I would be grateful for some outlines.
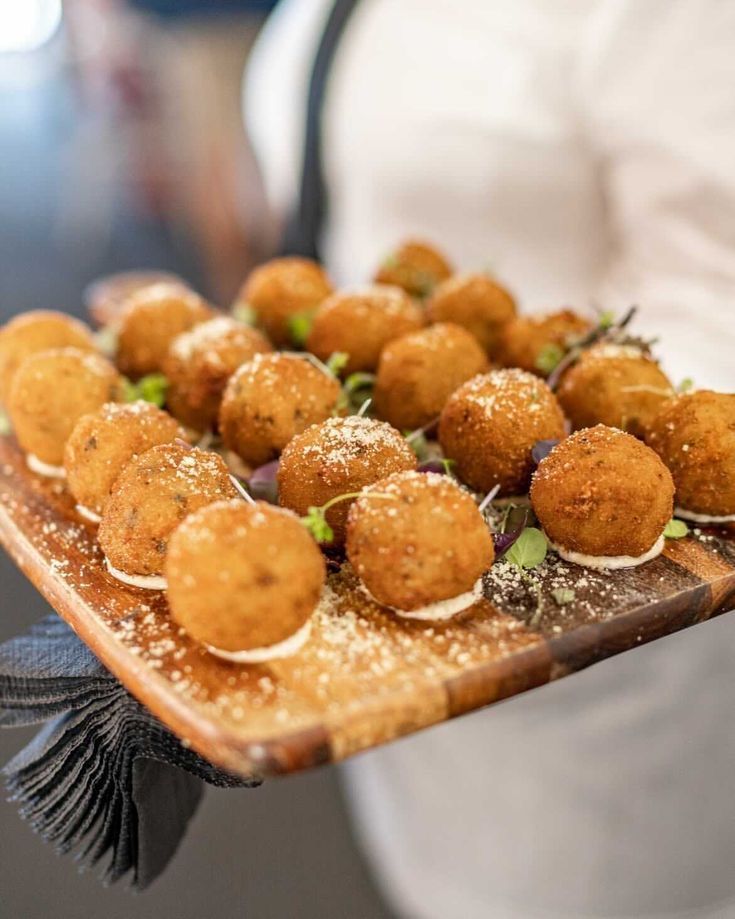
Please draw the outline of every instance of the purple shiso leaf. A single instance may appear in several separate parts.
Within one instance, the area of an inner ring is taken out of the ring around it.
[[[560,441],[557,439],[549,439],[537,441],[532,449],[531,454],[534,463],[538,465],[551,451]]]
[[[505,553],[516,540],[520,534],[521,530],[518,530],[513,532],[497,533],[492,534],[494,544],[496,559]]]
[[[433,459],[431,460],[427,460],[419,464],[417,468],[419,472],[428,473],[446,474],[447,472],[446,464],[438,459]]]
[[[254,498],[265,501],[272,504],[277,504],[278,495],[277,480],[277,474],[279,466],[279,460],[273,460],[255,469],[248,480],[249,489]]]
[[[500,558],[515,542],[532,519],[532,515],[529,508],[523,507],[518,507],[511,510],[506,522],[511,524],[513,528],[501,533],[493,533],[492,535],[494,544],[496,559]]]

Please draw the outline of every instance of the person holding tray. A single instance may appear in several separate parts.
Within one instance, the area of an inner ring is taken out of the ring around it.
[[[693,369],[697,385],[733,389],[735,279],[735,6],[716,0],[464,0],[283,0],[256,44],[244,87],[248,125],[275,218],[288,227],[287,254],[319,255],[338,284],[364,279],[374,271],[373,255],[415,235],[438,241],[463,270],[481,270],[512,280],[521,306],[595,305],[618,311],[640,302],[644,334],[660,336],[664,368],[674,381]],[[397,914],[426,919],[542,919],[546,917],[722,917],[735,915],[735,809],[732,653],[735,622],[727,618],[616,659],[568,681],[355,759],[344,771],[358,834]]]

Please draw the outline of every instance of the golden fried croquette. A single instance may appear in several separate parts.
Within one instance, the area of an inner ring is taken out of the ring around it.
[[[436,288],[427,304],[427,314],[430,322],[454,322],[472,333],[492,359],[498,353],[500,334],[505,325],[516,316],[516,304],[512,295],[488,275],[479,273],[455,275],[444,281]]]
[[[290,441],[283,452],[278,472],[279,503],[300,515],[305,515],[311,506],[320,507],[333,498],[355,492],[392,473],[416,468],[416,457],[400,433],[386,423],[358,416],[332,418],[308,428]],[[334,533],[334,545],[344,543],[347,515],[351,501],[345,500],[334,505],[327,513],[326,518]]]
[[[104,508],[98,537],[109,566],[129,576],[159,576],[163,573],[165,556],[171,533],[189,514],[215,501],[238,497],[222,458],[212,452],[207,452],[178,443],[169,443],[156,446],[133,458],[117,477]]]
[[[439,421],[439,440],[445,455],[455,461],[454,469],[460,479],[472,488],[485,492],[500,484],[500,495],[518,495],[527,490],[533,468],[531,452],[537,440],[562,439],[565,435],[563,414],[555,397],[545,382],[520,369],[503,369],[476,376],[454,392],[447,401]]]
[[[594,566],[594,558],[617,559],[617,563],[601,563],[608,567],[628,567],[649,553],[658,554],[663,546],[662,532],[672,515],[674,487],[671,475],[654,451],[631,435],[614,428],[598,425],[576,432],[556,446],[540,463],[533,477],[530,494],[533,508],[547,536],[566,559]]]
[[[515,367],[546,377],[574,342],[591,329],[591,322],[568,308],[554,313],[519,316],[505,325],[500,332],[497,357],[502,366]]]
[[[93,352],[95,348],[91,332],[88,327],[78,320],[59,312],[42,310],[34,310],[14,317],[0,329],[0,402],[7,403],[13,376],[25,359],[36,353],[54,348],[74,347],[82,351]]]
[[[93,518],[101,515],[113,484],[125,465],[134,457],[157,445],[168,443],[185,436],[179,425],[170,415],[148,402],[139,401],[132,403],[106,403],[96,411],[82,416],[77,422],[65,446],[64,461],[69,489],[86,516]]]
[[[584,352],[578,361],[563,373],[556,395],[566,415],[570,419],[573,429],[591,427],[599,423],[619,428],[640,437],[663,402],[673,395],[671,383],[653,358],[636,347],[602,343]]]
[[[336,378],[304,358],[294,355],[277,353],[256,355],[254,359],[243,365],[230,379],[223,396],[219,417],[219,427],[225,446],[239,456],[248,465],[259,466],[277,457],[290,440],[311,425],[326,419],[336,410],[341,393],[341,387]]]
[[[267,334],[277,347],[284,347],[292,342],[290,323],[295,316],[312,313],[333,290],[331,282],[323,268],[312,260],[299,257],[286,257],[273,259],[254,269],[245,282],[237,298],[236,307],[248,307],[254,311],[257,323]]]
[[[676,490],[677,515],[701,522],[708,522],[706,518],[718,518],[735,516],[735,395],[705,390],[699,390],[677,396],[664,403],[646,431],[646,441],[661,458],[672,474]]]
[[[206,431],[216,425],[220,404],[227,381],[238,368],[257,354],[272,351],[272,347],[261,332],[231,318],[222,316],[202,323],[175,338],[163,365],[163,372],[168,381],[167,405],[172,414],[184,424],[197,431]]]
[[[381,603],[402,610],[411,611],[470,592],[494,560],[494,547],[490,531],[470,494],[445,475],[409,471],[394,474],[366,488],[349,509],[346,546],[348,559],[372,596]]]
[[[387,344],[380,357],[374,391],[374,405],[377,415],[398,428],[404,430],[422,428],[438,417],[447,399],[461,384],[489,367],[487,356],[475,338],[467,330],[453,323],[439,323],[403,336]]]
[[[162,283],[142,288],[127,300],[120,316],[117,347],[117,364],[122,372],[135,379],[161,370],[171,344],[177,336],[214,316],[214,311],[202,298],[192,291],[188,291],[177,284]]]
[[[99,408],[106,402],[123,400],[122,380],[113,366],[101,356],[74,348],[61,348],[38,352],[25,360],[15,374],[8,399],[7,408],[16,437],[22,449],[43,464],[59,468],[63,461],[65,444],[80,417]]]
[[[142,270],[120,272],[96,280],[87,287],[84,293],[85,306],[92,321],[99,326],[114,328],[118,326],[121,312],[130,297],[144,289],[160,283],[177,286],[186,291],[192,290],[179,276],[167,272]]]
[[[318,602],[326,576],[325,560],[317,545],[295,515],[288,511],[262,502],[252,505],[239,500],[211,504],[188,517],[172,535],[165,567],[168,589],[168,600],[172,618],[194,639],[212,648],[232,653],[267,648],[285,641],[305,626]]]
[[[373,285],[347,291],[338,291],[325,300],[316,311],[306,345],[309,350],[325,362],[335,351],[349,355],[344,373],[375,370],[383,347],[390,341],[404,334],[420,329],[424,324],[423,312],[414,300],[399,287],[386,285]]]
[[[437,285],[449,277],[452,272],[452,268],[445,255],[430,243],[417,240],[406,240],[383,261],[374,278],[377,283],[395,285],[404,289],[408,294],[420,298],[428,297]]]

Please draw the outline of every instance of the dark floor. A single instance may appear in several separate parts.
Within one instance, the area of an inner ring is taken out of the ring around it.
[[[103,889],[93,875],[80,876],[70,858],[59,858],[21,822],[12,805],[0,799],[0,919],[113,919],[134,916],[138,919],[220,919],[244,915],[258,919],[376,919],[386,916],[351,839],[334,768],[269,783],[255,791],[210,790],[171,869],[147,892],[135,897],[121,888]],[[61,168],[67,169],[78,112],[54,70],[20,79],[5,70],[0,62],[0,319],[29,308],[48,307],[81,313],[81,291],[87,282],[98,275],[132,267],[153,266],[173,270],[196,282],[196,262],[179,236],[173,239],[156,222],[136,220],[117,207],[113,226],[102,238],[76,239],[64,235],[59,219],[60,201],[76,196],[93,200],[97,190],[86,182],[84,168],[75,171],[78,187],[71,187]],[[0,557],[0,642],[47,613],[48,607],[2,553]],[[23,743],[29,732],[0,732],[0,762],[5,762]]]

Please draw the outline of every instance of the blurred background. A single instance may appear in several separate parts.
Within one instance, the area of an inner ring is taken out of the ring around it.
[[[271,3],[260,0],[154,0],[134,3],[117,0],[23,0],[0,0],[0,322],[25,309],[50,308],[81,314],[83,289],[94,278],[121,270],[150,267],[176,272],[217,303],[228,303],[253,262],[268,252],[274,241],[264,222],[258,180],[241,126],[240,83],[248,50]],[[55,856],[21,821],[13,804],[0,799],[0,919],[118,917],[196,919],[234,916],[372,919],[386,915],[353,844],[339,795],[336,770],[324,769],[248,791],[209,791],[175,861],[151,890],[134,898],[121,887],[104,890],[93,875],[79,875],[72,860]],[[0,642],[51,611],[2,552],[0,556]],[[0,733],[0,762],[4,763],[32,736],[30,731],[4,731]]]

